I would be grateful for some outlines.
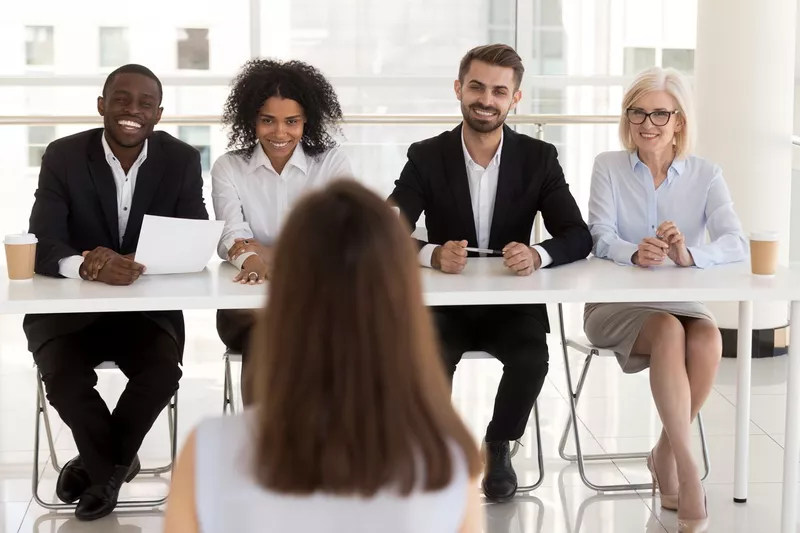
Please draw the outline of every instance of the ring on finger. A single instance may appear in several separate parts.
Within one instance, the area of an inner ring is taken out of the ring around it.
[[[248,275],[248,281],[254,282],[259,280],[259,274],[256,272],[250,272]]]

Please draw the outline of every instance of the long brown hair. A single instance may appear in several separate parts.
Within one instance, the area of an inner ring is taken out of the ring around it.
[[[385,202],[354,181],[338,181],[323,190],[306,196],[290,214],[277,244],[267,307],[255,329],[252,384],[255,393],[257,426],[256,477],[262,486],[284,493],[308,494],[315,491],[370,496],[388,486],[407,496],[413,489],[436,490],[448,486],[454,472],[453,449],[463,453],[471,477],[479,473],[479,455],[474,441],[453,407],[428,312],[424,305],[415,251],[407,230]]]

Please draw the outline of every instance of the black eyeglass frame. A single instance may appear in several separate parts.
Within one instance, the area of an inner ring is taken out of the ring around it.
[[[626,108],[626,118],[631,124],[640,125],[649,119],[654,126],[661,127],[666,126],[674,115],[680,114],[680,110],[667,111],[665,110],[658,110],[648,113],[641,109],[635,108]],[[662,114],[667,113],[668,115],[666,121],[660,124],[653,120],[653,115],[658,114]],[[642,120],[636,123],[631,117],[632,112],[638,113],[642,113],[644,116]]]

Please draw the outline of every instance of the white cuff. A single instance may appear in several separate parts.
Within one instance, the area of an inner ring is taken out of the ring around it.
[[[229,262],[233,265],[238,269],[241,270],[245,261],[250,257],[257,254],[254,252],[244,252],[236,258]]]
[[[550,255],[542,246],[538,245],[534,245],[532,248],[536,250],[540,256],[541,262],[540,268],[544,268],[550,265],[553,261]]]
[[[73,279],[82,279],[80,275],[80,268],[83,263],[84,258],[80,255],[74,255],[59,260],[58,262],[60,275],[66,278]]]
[[[439,245],[431,244],[425,244],[422,248],[418,254],[418,260],[420,265],[428,268],[432,268],[432,256],[433,252],[437,247]]]

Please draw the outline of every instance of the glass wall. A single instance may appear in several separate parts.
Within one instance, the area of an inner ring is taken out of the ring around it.
[[[219,115],[232,77],[244,62],[254,55],[305,60],[317,66],[334,82],[346,115],[459,114],[452,88],[461,56],[471,47],[493,41],[515,45],[527,67],[519,114],[617,115],[623,88],[637,71],[652,65],[674,66],[692,74],[697,0],[345,0],[196,0],[188,10],[180,1],[140,0],[135,10],[115,11],[99,0],[44,1],[4,5],[0,31],[0,116],[84,116],[86,125],[0,125],[0,232],[18,231],[26,227],[42,150],[51,140],[96,125],[96,101],[107,73],[120,64],[133,61],[150,67],[164,81],[164,116]],[[404,163],[409,143],[436,134],[449,126],[346,125],[342,142],[351,156],[358,176],[380,193],[387,194]],[[618,148],[614,125],[547,126],[542,135],[558,147],[562,164],[581,205],[585,206],[593,157],[600,151]],[[198,148],[205,171],[226,149],[226,131],[214,123],[206,125],[164,125],[166,130]],[[517,128],[531,136],[539,133],[534,126]]]

